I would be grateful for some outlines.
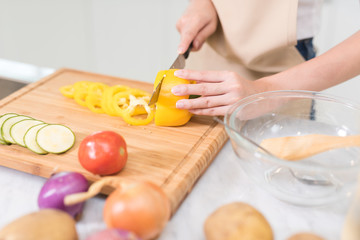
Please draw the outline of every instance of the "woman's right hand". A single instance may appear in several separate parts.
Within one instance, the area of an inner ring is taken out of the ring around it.
[[[211,0],[191,0],[190,3],[185,12],[175,25],[180,34],[180,43],[178,47],[178,53],[183,54],[189,47],[191,42],[193,42],[192,46],[192,50],[195,51],[199,50],[207,38],[214,33],[217,27],[218,18],[216,10]]]

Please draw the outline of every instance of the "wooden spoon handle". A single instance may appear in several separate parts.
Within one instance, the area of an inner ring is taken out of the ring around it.
[[[354,135],[342,137],[338,136],[325,135],[317,134],[313,134],[309,135],[295,136],[284,137],[265,139],[260,145],[269,151],[276,156],[283,159],[290,160],[298,160],[326,151],[336,148],[348,147],[353,146],[360,146],[360,135]]]

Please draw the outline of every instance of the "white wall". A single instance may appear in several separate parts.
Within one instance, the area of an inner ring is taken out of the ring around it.
[[[174,25],[188,4],[187,0],[102,0],[59,0],[55,1],[41,0],[0,0],[0,58],[33,64],[42,67],[56,68],[66,67],[145,81],[152,83],[158,70],[168,68],[175,57],[179,36]]]
[[[315,43],[318,48],[319,55],[342,41],[360,29],[360,7],[359,0],[325,0],[323,5],[321,29],[318,35],[315,39]],[[360,76],[324,91],[323,92],[347,98],[360,103]]]
[[[57,68],[66,65],[82,68],[86,68],[91,67],[91,61],[90,40],[91,38],[89,29],[91,25],[89,18],[90,10],[86,0],[65,0],[57,1],[35,0],[30,1],[22,0],[0,0],[0,57],[6,59],[29,63],[46,67]]]
[[[44,0],[0,0],[0,58],[33,64],[42,67],[56,68],[66,67],[95,72],[143,81],[152,82],[158,70],[167,68],[176,56],[176,51],[179,39],[175,24],[187,6],[189,0]],[[315,41],[320,54],[341,41],[359,29],[360,18],[359,0],[324,0],[321,31]],[[345,83],[325,91],[334,94],[348,97],[355,100],[359,99],[357,90],[360,89],[359,77]],[[8,69],[7,65],[2,68],[0,63],[0,74]]]

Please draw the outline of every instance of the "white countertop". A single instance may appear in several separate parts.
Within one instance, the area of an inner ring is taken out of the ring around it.
[[[203,225],[207,217],[220,206],[235,201],[242,201],[250,204],[264,214],[272,227],[276,240],[284,240],[294,233],[305,231],[314,232],[329,240],[339,240],[345,215],[347,203],[340,203],[324,208],[304,208],[291,205],[277,200],[251,181],[241,167],[240,161],[233,151],[228,141],[210,166],[199,180],[170,221],[160,236],[158,240],[205,240]],[[0,166],[0,204],[1,208],[0,228],[22,215],[38,210],[37,201],[38,194],[46,179]],[[86,202],[82,218],[77,224],[77,229],[81,240],[85,239],[89,235],[106,227],[102,219],[102,212],[105,196],[99,196]],[[35,75],[23,80],[31,82],[39,78],[38,74],[47,74],[52,69],[42,70],[26,65],[18,72],[23,72],[29,68]],[[22,67],[10,61],[9,73],[7,77],[12,78],[14,71]],[[357,89],[346,85],[346,89]],[[340,89],[340,85],[333,90]]]
[[[259,210],[267,219],[272,227],[276,240],[284,240],[294,233],[305,231],[310,231],[318,234],[329,240],[338,240],[340,236],[346,210],[346,202],[338,203],[328,207],[316,208],[305,208],[295,206],[279,201],[253,183],[242,169],[240,161],[233,151],[230,142],[227,142],[214,161],[199,180],[166,227],[158,240],[205,240],[203,225],[207,217],[217,208],[225,204],[236,201],[241,201],[250,204]],[[38,210],[37,197],[42,186],[46,179],[4,167],[0,167],[0,203],[1,209],[0,228],[15,219],[25,214]],[[80,240],[84,239],[92,233],[104,229],[105,225],[102,220],[102,209],[105,200],[105,196],[98,196],[86,202],[82,218],[77,224]]]

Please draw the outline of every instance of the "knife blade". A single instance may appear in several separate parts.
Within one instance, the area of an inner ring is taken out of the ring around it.
[[[169,69],[183,69],[185,66],[185,61],[188,57],[190,53],[192,46],[192,42],[189,47],[185,53],[183,54],[179,54]],[[152,94],[148,104],[149,106],[154,104],[157,102],[163,81],[163,80],[166,76],[164,75],[157,85],[155,89]]]

